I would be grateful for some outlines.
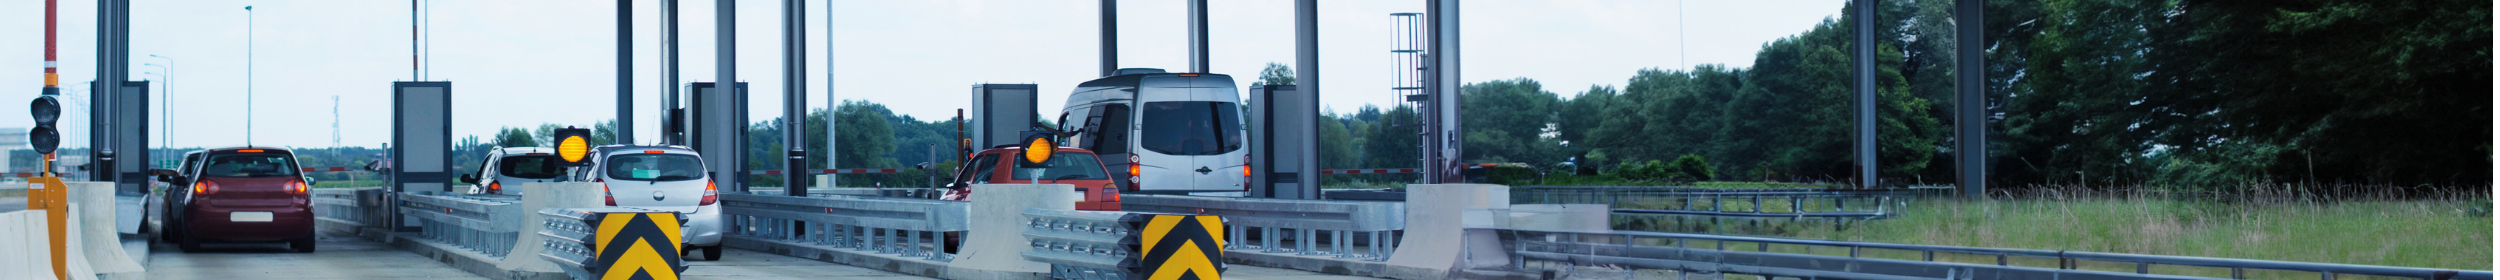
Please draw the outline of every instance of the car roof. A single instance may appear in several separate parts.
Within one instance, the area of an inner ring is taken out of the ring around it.
[[[550,148],[540,147],[503,147],[496,150],[507,153],[551,153],[555,151]]]
[[[696,151],[684,146],[668,145],[607,145],[592,148],[594,151],[604,154],[611,154],[622,153],[627,151],[660,150],[674,154],[685,154],[700,155],[700,152]]]

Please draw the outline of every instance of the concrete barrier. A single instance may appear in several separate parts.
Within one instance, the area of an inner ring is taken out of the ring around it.
[[[538,256],[545,246],[538,246],[546,241],[545,237],[538,234],[548,224],[544,215],[537,215],[538,210],[552,208],[595,208],[604,206],[603,194],[598,191],[601,187],[599,183],[523,183],[519,186],[522,191],[522,209],[528,211],[522,218],[522,231],[511,252],[497,264],[497,268],[512,271],[541,272],[559,273],[564,272],[559,266]]]
[[[45,232],[47,223],[44,219],[45,210],[24,210],[0,214],[0,231],[0,279],[54,279],[49,248],[50,240]],[[79,234],[80,228],[70,228],[71,245],[66,257],[70,263],[65,266],[70,270],[70,280],[89,280],[98,279],[84,252],[76,242],[83,241]],[[72,214],[69,218],[72,225],[82,221],[81,217]]]
[[[1407,225],[1404,238],[1388,262],[1389,266],[1380,276],[1403,279],[1441,279],[1454,278],[1450,273],[1456,268],[1466,267],[1461,257],[1470,252],[1468,245],[1476,245],[1465,233],[1467,220],[1475,220],[1484,227],[1494,226],[1492,210],[1506,210],[1510,207],[1509,186],[1482,184],[1413,184],[1407,188],[1408,202],[1431,202],[1427,203],[1407,203],[1406,219]],[[1500,251],[1500,245],[1496,239],[1490,251]],[[1471,209],[1475,209],[1474,219],[1469,219]]]
[[[67,182],[70,192],[72,224],[76,227],[69,232],[80,237],[71,249],[83,251],[89,264],[95,273],[116,273],[141,272],[145,269],[121,248],[116,212],[119,207],[115,197],[114,182]]]
[[[1069,191],[1075,186],[1064,184],[976,184],[971,187],[973,195],[968,235],[957,259],[948,265],[955,268],[984,271],[1034,273],[1049,273],[1049,264],[1024,259],[1020,254],[1031,249],[1031,242],[1022,234],[1027,225],[1027,219],[1022,213],[1027,209],[1073,210],[1076,193]],[[949,278],[1000,278],[996,277],[976,277],[949,275]]]

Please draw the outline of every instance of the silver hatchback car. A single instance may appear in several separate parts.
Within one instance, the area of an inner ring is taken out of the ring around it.
[[[718,260],[722,253],[723,216],[717,199],[718,189],[714,179],[707,176],[708,172],[699,153],[682,146],[643,146],[612,145],[592,148],[592,162],[588,168],[575,168],[570,181],[601,183],[606,195],[606,205],[678,212],[688,217],[681,234],[686,250],[701,249],[706,260]]]

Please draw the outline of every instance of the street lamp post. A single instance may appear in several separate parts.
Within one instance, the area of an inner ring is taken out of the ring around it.
[[[170,159],[172,154],[171,149],[171,141],[173,137],[171,121],[173,118],[170,113],[170,109],[172,102],[170,100],[170,85],[174,75],[173,70],[174,59],[153,54],[148,55],[152,58],[164,59],[167,63],[161,66],[166,68],[166,83],[163,91],[160,95],[161,102],[160,111],[162,115],[161,121],[163,128],[161,129],[164,134],[161,141],[168,151],[166,158]]]
[[[253,98],[252,85],[252,74],[253,44],[252,39],[254,38],[252,6],[247,6],[243,8],[247,11],[247,100],[247,120],[246,147],[251,146],[253,142],[252,140],[253,128],[252,124],[253,118],[253,109],[252,102]]]
[[[170,85],[170,78],[168,73],[170,73],[170,68],[160,65],[152,63],[146,63],[142,66],[153,66],[160,69],[156,72],[143,72],[143,74],[156,76],[158,81],[166,81],[162,83],[153,83],[160,88],[159,94],[163,95],[165,91],[162,89]],[[161,152],[151,152],[150,160],[162,160],[169,157]],[[162,144],[166,142],[160,138],[160,151],[170,147]],[[148,162],[149,166],[163,167],[155,162]],[[161,131],[165,128],[160,128]],[[157,169],[152,167],[151,169]]]

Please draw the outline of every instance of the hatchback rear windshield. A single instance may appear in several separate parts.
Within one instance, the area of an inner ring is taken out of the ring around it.
[[[605,168],[609,179],[651,181],[677,181],[698,179],[703,178],[704,168],[700,159],[696,156],[679,154],[628,154],[609,157]]]
[[[1231,102],[1201,101],[1176,101],[1172,102],[1148,102],[1143,105],[1141,146],[1148,150],[1170,155],[1218,155],[1241,149],[1243,140],[1238,104]]]
[[[501,159],[499,174],[504,176],[527,179],[548,179],[555,178],[563,174],[563,167],[556,165],[557,158],[553,156],[511,156]]]
[[[210,157],[204,168],[200,173],[200,177],[251,178],[296,176],[299,172],[292,157],[282,154],[230,154]]]
[[[1043,177],[1052,180],[1105,180],[1109,179],[1095,155],[1075,153],[1065,153],[1053,156],[1049,161],[1050,168],[1017,168],[1011,179],[1016,180],[1034,180],[1034,170],[1044,170]],[[1022,161],[1020,153],[1015,160]]]

